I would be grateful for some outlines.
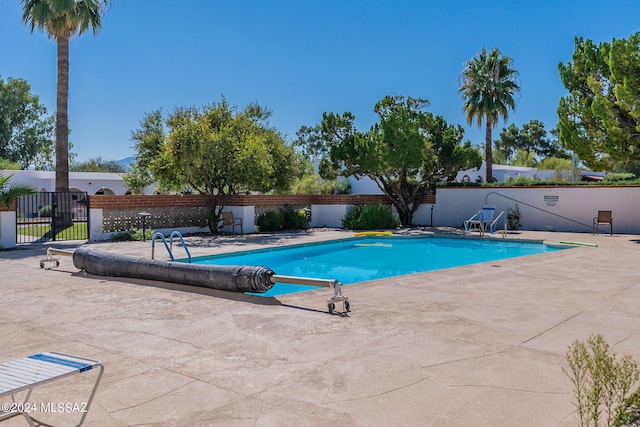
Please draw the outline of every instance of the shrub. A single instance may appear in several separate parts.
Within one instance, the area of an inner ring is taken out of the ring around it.
[[[142,230],[134,227],[131,230],[133,237],[132,241],[133,240],[138,241],[147,240],[151,240],[154,234],[153,230],[149,229]]]
[[[353,230],[393,229],[399,227],[399,219],[391,210],[388,206],[379,203],[375,205],[355,205],[350,207],[342,219],[342,227]]]
[[[309,221],[307,215],[303,209],[297,209],[287,206],[278,212],[270,211],[263,214],[258,217],[257,224],[261,232],[269,232],[285,230],[296,230],[305,229],[308,227]]]
[[[348,229],[358,229],[359,223],[359,218],[364,208],[364,205],[353,205],[348,208],[346,214],[342,218],[342,227]]]
[[[507,215],[508,226],[509,230],[519,230],[522,226],[520,221],[522,216],[519,207],[517,203],[514,208],[509,207]]]
[[[136,241],[151,240],[153,236],[153,230],[144,230],[144,235],[142,229],[139,229],[133,226],[131,229],[112,235],[111,240],[114,241]]]
[[[640,424],[640,389],[638,389],[626,400],[624,406],[614,424],[616,426],[631,426]]]
[[[308,227],[309,221],[307,216],[304,210],[300,209],[295,209],[291,207],[286,207],[280,210],[283,216],[282,230],[296,230],[305,229]]]
[[[284,222],[284,214],[280,212],[269,211],[259,216],[257,220],[257,224],[261,232],[265,232],[278,231],[282,230]]]
[[[360,217],[364,209],[364,205],[353,205],[348,208],[346,213],[342,219],[342,227],[348,229],[362,229],[360,226]]]
[[[51,205],[47,205],[42,207],[38,210],[38,217],[51,217],[52,215],[52,209]]]
[[[625,406],[625,399],[631,387],[640,378],[636,362],[629,356],[625,355],[618,361],[615,354],[610,353],[608,345],[601,335],[592,335],[584,342],[577,340],[570,345],[566,357],[569,369],[563,369],[574,385],[573,393],[576,400],[577,413],[581,426],[601,426],[601,417],[607,426],[611,426],[615,419],[619,419],[624,412]]]
[[[351,194],[352,190],[351,182],[347,179],[343,177],[339,177],[337,181],[336,187],[334,191],[334,194]]]
[[[133,234],[130,229],[122,232],[120,232],[111,236],[110,240],[115,241],[130,241],[134,240],[133,238]]]
[[[633,181],[637,178],[636,177],[633,173],[612,173],[614,174],[610,174],[603,177],[603,181],[606,182],[614,182],[629,181]]]

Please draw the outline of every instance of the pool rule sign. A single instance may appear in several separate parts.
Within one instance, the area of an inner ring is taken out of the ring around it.
[[[557,206],[557,205],[559,201],[559,196],[555,195],[545,195],[544,198],[544,202],[546,205],[547,206]]]

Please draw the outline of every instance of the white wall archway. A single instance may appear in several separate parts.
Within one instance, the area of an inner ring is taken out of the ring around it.
[[[116,195],[116,193],[112,190],[108,188],[104,187],[101,188],[95,192],[95,195]]]

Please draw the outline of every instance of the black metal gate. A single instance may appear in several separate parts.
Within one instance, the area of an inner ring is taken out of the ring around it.
[[[16,244],[62,240],[89,240],[89,200],[86,192],[40,192],[30,195],[19,197],[16,202]]]

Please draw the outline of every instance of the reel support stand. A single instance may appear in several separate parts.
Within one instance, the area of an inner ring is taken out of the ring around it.
[[[330,298],[327,299],[327,305],[329,313],[331,314],[335,311],[336,303],[341,302],[343,303],[343,313],[350,312],[350,304],[347,296],[342,296],[342,284],[338,280],[332,279],[321,279],[292,276],[276,275],[271,276],[271,282],[274,283],[278,282],[283,283],[295,284],[307,286],[315,286],[334,288],[334,295]]]

